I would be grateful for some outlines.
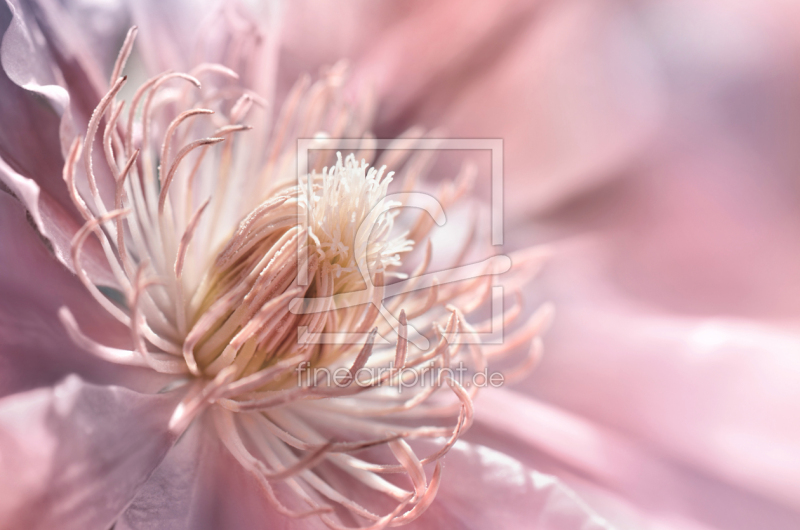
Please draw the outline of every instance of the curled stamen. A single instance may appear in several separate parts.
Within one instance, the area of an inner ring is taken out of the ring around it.
[[[202,146],[212,145],[224,141],[224,138],[204,138],[193,142],[181,149],[176,156],[175,160],[170,167],[166,177],[163,181],[159,197],[158,208],[159,215],[163,215],[164,209],[168,195],[169,188],[179,164],[192,150]]]
[[[115,198],[115,209],[121,209],[124,195],[124,183],[139,155],[139,150],[135,150],[120,173],[117,178],[117,184]],[[116,221],[117,241],[117,249],[120,256],[120,260],[128,273],[132,270],[132,266],[128,257],[124,236],[123,221],[122,217],[117,217]]]
[[[418,518],[431,504],[435,498],[441,481],[442,469],[442,463],[440,460],[436,465],[431,481],[424,495],[419,500],[417,504],[410,510],[401,516],[393,519],[392,523],[396,525],[406,524]]]
[[[245,393],[263,386],[281,377],[289,370],[294,368],[305,359],[306,355],[298,355],[279,362],[275,365],[269,367],[227,385],[220,395],[226,397]]]
[[[409,498],[404,499],[392,512],[379,519],[372,525],[364,527],[360,527],[360,530],[382,530],[389,526],[406,507],[411,501],[410,495]],[[352,530],[352,529],[339,524],[334,521],[327,516],[322,516],[321,518],[323,522],[333,530]]]
[[[99,126],[100,120],[116,95],[124,85],[127,80],[127,76],[118,79],[106,95],[102,98],[100,102],[93,112],[88,125],[88,130],[83,143],[84,166],[88,180],[90,191],[95,203],[101,214],[105,213],[105,209],[102,205],[102,200],[100,199],[95,176],[93,170],[92,157],[93,145],[96,133]]]
[[[186,328],[186,303],[182,279],[183,269],[187,251],[194,235],[203,213],[209,204],[209,199],[201,205],[201,206],[193,215],[181,239],[176,258],[174,268],[177,290],[177,317],[178,331],[185,334]]]
[[[130,325],[132,339],[136,350],[145,360],[148,365],[156,371],[163,373],[178,374],[183,374],[188,371],[186,365],[179,359],[171,358],[166,361],[161,361],[154,356],[146,347],[144,339],[146,333],[140,313],[140,303],[141,296],[149,286],[164,283],[159,280],[153,278],[145,280],[143,277],[145,270],[149,265],[146,261],[139,266],[136,274],[129,301],[129,305],[131,310]]]
[[[100,292],[98,288],[90,281],[86,272],[81,265],[81,255],[84,244],[89,234],[95,232],[102,223],[130,213],[130,210],[115,210],[100,217],[89,220],[84,225],[75,235],[71,243],[71,255],[73,266],[77,276],[91,294],[107,311],[125,325],[130,325],[130,320],[127,314],[114,304]]]
[[[504,375],[504,384],[513,384],[525,378],[531,373],[541,360],[543,349],[543,345],[540,337],[534,338],[524,361],[518,366],[511,370],[507,370]]]
[[[434,277],[432,280],[431,285],[428,289],[428,295],[425,301],[413,311],[409,313],[409,318],[414,319],[425,314],[433,308],[439,301],[439,283],[438,279]]]
[[[402,438],[388,443],[395,457],[405,469],[414,486],[415,498],[420,498],[425,494],[427,487],[427,482],[423,468],[421,463],[409,445]]]
[[[138,26],[132,26],[128,32],[115,62],[114,68],[113,68],[109,83],[112,84],[118,79],[127,62],[133,49],[133,47],[138,30]]]
[[[75,165],[82,151],[82,144],[79,138],[75,138],[70,146],[63,170],[63,178],[66,184],[72,200],[74,204],[78,209],[84,219],[88,221],[93,218],[93,214],[89,210],[83,199],[78,191],[75,179]]]
[[[78,324],[71,311],[66,307],[61,307],[58,313],[59,319],[64,326],[73,342],[80,347],[98,357],[107,361],[120,364],[143,367],[148,366],[144,358],[132,351],[104,346],[94,341],[81,332]]]
[[[182,276],[184,262],[189,245],[191,242],[200,220],[210,201],[210,199],[205,201],[193,215],[182,237],[175,262],[174,269],[176,279],[180,280]]]
[[[376,335],[378,330],[376,326],[370,333],[363,347],[357,356],[351,367],[349,369],[347,376],[342,384],[344,386],[350,385],[355,379],[357,374],[366,364],[372,353]]]
[[[214,63],[202,63],[191,70],[190,75],[193,77],[198,77],[207,73],[215,73],[220,74],[234,80],[239,80],[239,75],[234,71],[220,64]]]
[[[510,353],[523,344],[542,334],[552,321],[554,317],[554,305],[547,303],[541,306],[529,319],[521,328],[514,332],[511,336],[506,338],[503,344],[487,350],[487,356],[494,359],[502,357]]]
[[[83,334],[67,307],[58,313],[72,341],[103,359],[171,374],[187,374],[187,393],[168,422],[174,436],[206,410],[226,449],[259,483],[267,500],[278,512],[291,517],[318,516],[328,528],[345,529],[348,518],[365,528],[380,529],[413,521],[431,504],[441,481],[442,459],[472,423],[477,386],[455,381],[449,368],[462,360],[475,374],[487,365],[478,330],[514,323],[521,310],[520,298],[509,313],[472,326],[465,316],[489,303],[497,275],[510,270],[519,283],[541,254],[495,257],[435,274],[428,271],[434,254],[429,231],[444,220],[444,209],[464,195],[475,173],[466,166],[455,183],[442,184],[437,213],[410,219],[406,231],[394,229],[405,220],[396,209],[409,199],[387,193],[394,173],[350,155],[319,153],[310,167],[318,167],[298,183],[294,179],[295,154],[290,135],[364,138],[364,156],[374,156],[378,145],[342,96],[344,66],[333,67],[317,84],[302,78],[292,89],[262,146],[263,131],[240,139],[236,134],[269,121],[252,119],[253,105],[267,106],[263,99],[242,87],[236,72],[219,64],[202,63],[188,74],[168,72],[149,79],[137,89],[127,110],[115,100],[126,78],[118,79],[131,52],[137,31],[131,28],[115,64],[111,88],[92,114],[86,136],[70,145],[63,174],[70,196],[86,222],[72,240],[71,259],[79,279],[102,306],[130,330],[130,351],[106,347]],[[104,295],[80,263],[89,235],[96,234],[127,304]],[[539,336],[550,317],[546,307],[491,354],[500,357],[531,338],[531,351],[509,378],[518,379],[537,363],[542,351]],[[431,153],[410,153],[423,131],[411,130],[395,144],[401,152],[380,154],[389,166],[405,160],[403,189],[408,191],[433,160]],[[229,65],[241,64],[240,54],[258,49],[262,37],[255,26],[246,25],[223,44],[218,55]],[[99,193],[106,192],[98,178],[109,173],[115,181],[114,210],[108,213]],[[105,117],[102,144],[107,172],[92,166],[92,148]],[[410,273],[402,259],[427,239],[422,257]],[[391,501],[391,508],[362,503],[361,488]],[[330,474],[344,471],[358,486],[347,490],[338,487]],[[221,75],[228,79],[199,90],[198,76]],[[467,258],[477,228],[475,222],[456,260]],[[235,8],[223,7],[220,13],[229,24],[241,25]],[[301,508],[279,500],[278,480]],[[406,475],[411,483],[400,486],[388,474]],[[345,370],[345,377],[325,378],[325,370]],[[81,156],[86,175],[75,175]],[[218,153],[209,147],[230,138]],[[189,81],[170,89],[172,79]],[[428,464],[435,465],[431,478],[425,471]],[[91,196],[78,193],[88,184]],[[203,121],[189,118],[214,114]]]
[[[501,318],[489,318],[473,326],[476,331],[480,333],[486,333],[496,329],[504,329],[515,322],[522,312],[523,304],[522,296],[521,292],[518,290],[514,292],[514,303],[510,309],[504,310]]]
[[[397,369],[402,369],[405,365],[408,353],[407,324],[407,320],[405,310],[401,310],[399,319],[398,338],[396,349],[394,365]]]
[[[192,395],[187,396],[176,408],[169,422],[168,426],[170,431],[176,434],[182,433],[196,415],[203,409],[209,406],[218,396],[219,391],[229,382],[235,374],[235,368],[231,366],[221,371],[211,382],[203,384],[200,391]]]
[[[113,151],[112,144],[115,134],[116,125],[124,106],[124,102],[120,102],[113,110],[104,130],[103,137],[103,143],[106,160],[108,166],[111,171],[115,181],[119,181],[119,171],[117,167],[117,163]]]
[[[164,168],[169,167],[168,163],[169,159],[169,150],[171,141],[177,127],[186,120],[193,116],[214,114],[213,110],[200,108],[202,109],[191,109],[183,112],[170,123],[164,136],[161,151],[161,167]]]
[[[230,113],[232,123],[237,123],[243,119],[249,111],[253,104],[253,97],[249,94],[243,94],[236,102],[233,106]]]
[[[253,128],[247,125],[228,125],[218,129],[213,132],[214,136],[222,136],[238,132],[250,130]]]
[[[221,354],[216,360],[209,365],[208,371],[212,373],[221,366],[226,366],[231,362],[239,349],[271,318],[283,308],[285,313],[285,307],[288,303],[288,301],[298,295],[301,290],[298,289],[288,291],[266,303],[240,330],[230,341]]]
[[[190,75],[178,72],[173,72],[160,75],[150,88],[143,106],[142,117],[142,146],[148,146],[148,133],[150,128],[151,116],[151,107],[155,96],[161,87],[168,81],[172,79],[181,79],[187,81],[199,89],[201,86],[200,82],[194,77]]]
[[[288,509],[278,501],[266,478],[267,472],[263,463],[252,455],[243,444],[233,423],[233,418],[228,414],[220,411],[213,415],[222,441],[232,454],[249,472],[255,476],[261,485],[269,501],[280,513],[293,518],[302,518],[332,512],[332,508],[325,506],[316,506],[305,512],[299,512]]]

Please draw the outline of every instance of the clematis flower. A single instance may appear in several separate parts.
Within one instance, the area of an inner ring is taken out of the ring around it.
[[[407,206],[422,163],[411,151],[420,133],[410,131],[372,167],[369,129],[372,102],[363,91],[350,100],[343,89],[344,68],[333,65],[315,83],[303,76],[277,102],[274,34],[241,6],[227,4],[209,13],[180,11],[182,25],[203,14],[192,51],[187,49],[189,26],[169,36],[162,30],[167,18],[137,2],[128,12],[138,23],[116,42],[126,17],[48,2],[8,2],[3,14],[1,138],[3,299],[2,353],[6,366],[0,405],[1,521],[7,528],[381,528],[408,524],[421,528],[605,528],[606,523],[555,479],[532,471],[494,449],[458,441],[472,424],[480,386],[451,376],[456,363],[473,375],[485,371],[488,359],[505,356],[518,344],[532,343],[521,369],[536,365],[550,308],[544,305],[502,346],[483,348],[477,334],[495,323],[477,313],[490,297],[493,276],[512,268],[522,283],[541,259],[540,251],[479,263],[481,274],[460,278],[458,269],[440,271],[440,281],[426,273],[433,258],[428,233],[467,191],[472,169],[441,186],[437,199],[417,217],[405,218],[390,210]],[[313,157],[314,172],[296,175],[296,138],[365,138],[363,153]],[[403,193],[392,195],[384,163],[403,168]],[[459,266],[473,243],[467,236],[465,248],[452,255]],[[132,56],[143,62],[124,76]]]

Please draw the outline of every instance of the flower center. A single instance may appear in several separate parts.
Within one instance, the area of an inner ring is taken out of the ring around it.
[[[343,163],[341,154],[337,154],[337,164],[330,169],[324,168],[321,179],[309,179],[308,184],[321,180],[318,193],[304,188],[303,198],[309,213],[309,235],[316,245],[316,250],[321,259],[329,263],[337,281],[333,292],[348,292],[347,288],[362,287],[362,273],[386,267],[396,267],[401,264],[400,253],[410,251],[414,242],[403,237],[389,238],[395,217],[384,210],[396,206],[401,206],[400,202],[384,203],[393,173],[384,176],[385,167],[380,169],[370,168],[365,161],[358,162],[352,153]]]
[[[479,307],[492,293],[492,273],[456,283],[429,281],[430,243],[410,279],[399,271],[402,255],[412,250],[413,240],[423,241],[432,225],[419,218],[410,233],[394,234],[397,202],[387,195],[393,174],[340,154],[321,172],[296,180],[293,145],[286,131],[316,133],[349,122],[354,110],[325,105],[340,100],[341,71],[336,70],[310,88],[301,80],[291,93],[270,132],[246,125],[266,122],[261,98],[238,85],[236,74],[222,65],[203,64],[187,74],[163,73],[140,85],[124,115],[125,102],[115,100],[127,79],[118,77],[133,46],[135,27],[126,39],[112,75],[111,87],[93,113],[85,137],[72,142],[63,173],[73,201],[87,222],[72,241],[72,265],[81,281],[107,311],[130,328],[131,349],[113,349],[84,336],[66,307],[59,313],[73,339],[92,353],[114,362],[143,366],[188,380],[191,387],[169,424],[179,434],[203,411],[208,412],[222,441],[238,461],[260,481],[269,503],[291,517],[319,516],[331,528],[343,528],[344,520],[329,505],[339,504],[359,526],[366,519],[376,528],[413,521],[430,505],[441,478],[441,459],[472,422],[472,400],[479,387],[458,381],[451,369],[457,362],[476,372],[486,367],[478,331],[495,325],[491,319],[471,327],[463,314]],[[98,288],[83,259],[90,234],[96,237],[123,304]],[[382,515],[354,498],[373,498],[376,491],[394,501],[394,508]],[[444,188],[441,207],[454,203],[466,189],[467,176]],[[339,492],[326,478],[334,468],[346,472],[357,485]],[[278,483],[292,492],[302,508],[289,508],[273,492]],[[422,458],[409,444],[436,440]],[[384,303],[389,277],[400,278],[390,302]],[[382,477],[404,472],[410,489]],[[535,336],[542,326],[530,327],[510,344]],[[364,130],[338,130],[340,134],[367,135]],[[441,416],[452,418],[450,427],[441,427]],[[408,339],[413,334],[427,339],[418,342]],[[419,424],[429,418],[435,426]]]

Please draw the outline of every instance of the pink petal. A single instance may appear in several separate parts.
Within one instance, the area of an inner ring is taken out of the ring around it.
[[[25,3],[14,0],[8,0],[16,18],[14,31],[11,38],[3,40],[3,68],[9,73],[9,77],[26,88],[35,88],[38,92],[50,91],[55,79],[59,79],[68,93],[71,112],[77,126],[85,125],[107,84],[107,74],[98,60],[106,59],[99,50],[108,47],[109,41],[98,46],[96,42],[90,43],[97,30],[92,28],[113,28],[112,18],[106,13],[100,17],[106,24],[86,24],[80,13],[52,0],[41,0]],[[122,19],[115,21],[118,28],[110,30],[110,34],[123,34],[126,29],[120,26]],[[58,103],[64,103],[63,96],[59,94]],[[27,34],[26,40],[20,37]]]
[[[741,320],[712,319],[666,316],[606,306],[593,308],[563,307],[552,336],[550,357],[531,381],[531,390],[557,404],[635,436],[685,462],[732,483],[800,510],[800,427],[794,419],[800,414],[800,361],[795,353],[800,349],[800,335],[792,331]]]
[[[89,528],[108,529],[175,442],[167,428],[169,417],[181,396],[181,392],[153,395],[140,394],[123,388],[88,385],[74,375],[53,388],[35,390],[0,400],[0,518],[8,528],[83,530]]]
[[[468,434],[483,442],[499,446],[522,461],[547,468],[561,476],[583,494],[587,493],[596,509],[616,523],[620,511],[640,521],[639,526],[646,528],[668,528],[692,530],[719,528],[746,530],[750,528],[793,529],[798,516],[797,512],[722,479],[704,474],[702,468],[687,467],[687,463],[674,460],[648,443],[516,392],[500,389],[488,389],[479,396],[475,429]],[[507,414],[498,414],[497,410],[506,410]]]
[[[33,28],[35,16],[32,11],[32,6],[15,0],[8,0],[2,9],[2,27],[4,31],[0,53],[4,72],[12,82],[20,87],[46,97],[51,104],[54,112],[61,116],[69,104],[69,97],[66,90],[59,85],[57,69],[45,42]]]
[[[75,210],[66,208],[57,202],[33,180],[25,177],[15,171],[0,157],[0,183],[4,183],[19,199],[26,208],[36,226],[44,237],[49,241],[56,257],[68,268],[75,271],[70,254],[72,238],[82,225],[73,214]],[[82,254],[82,266],[92,280],[97,284],[116,287],[117,282],[112,273],[98,241],[94,238],[89,238]]]
[[[225,528],[233,530],[326,528],[317,518],[289,519],[275,512],[260,492],[260,487],[229,454],[204,419],[196,421],[159,467],[117,524],[119,530],[142,530],[152,528],[171,530],[190,528],[194,530]],[[608,528],[597,515],[556,479],[530,470],[511,458],[486,447],[459,442],[446,458],[442,484],[434,503],[425,514],[407,528],[466,529],[503,529],[536,528],[540,530],[591,530]],[[340,487],[346,487],[349,478],[343,475]]]
[[[200,530],[267,530],[311,530],[328,528],[316,517],[301,519],[290,519],[275,512],[261,492],[261,487],[230,454],[220,441],[211,422],[201,417],[190,427],[143,487],[117,523],[115,530],[179,530],[183,529]]]
[[[610,530],[611,526],[595,513],[568,488],[553,477],[532,471],[511,457],[484,446],[458,442],[446,457],[442,482],[434,504],[414,523],[408,528],[429,529],[502,529],[514,530],[526,528],[541,530]]]
[[[154,74],[168,70],[189,71],[200,63],[217,63],[233,69],[239,76],[242,84],[272,102],[276,74],[279,31],[279,9],[268,3],[253,4],[248,6],[238,2],[221,3],[207,0],[199,1],[180,0],[167,2],[155,0],[132,0],[127,3],[136,25],[140,28],[137,49],[142,55],[149,73]],[[245,55],[243,60],[232,60],[232,48]],[[252,37],[257,34],[258,45],[252,46]],[[201,83],[214,79],[214,75],[202,78]]]
[[[61,114],[69,102],[67,92],[55,83],[56,67],[39,41],[32,36],[34,28],[28,26],[34,17],[17,5],[13,5],[15,17],[11,19],[11,13],[4,4],[0,10],[0,29],[10,24],[4,35],[0,49],[3,67],[0,71],[0,122],[16,124],[0,130],[0,181],[13,191],[26,207],[40,231],[49,239],[58,258],[70,268],[69,250],[71,238],[83,223],[70,198],[62,177],[63,160],[60,141]],[[86,248],[86,271],[100,284],[115,285],[106,262],[99,254],[100,249],[96,241],[90,241]],[[49,97],[52,106],[48,108],[34,91]]]
[[[89,118],[107,87],[107,74],[99,60],[113,64],[114,48],[126,28],[117,26],[125,21],[118,16],[114,17],[102,9],[92,17],[83,9],[70,9],[53,0],[26,2],[8,0],[7,4],[13,17],[0,45],[0,57],[2,61],[2,84],[7,85],[9,97],[6,119],[19,124],[21,133],[3,156],[7,159],[14,171],[34,180],[65,209],[67,214],[78,219],[61,178],[62,157],[75,137],[85,131]],[[95,168],[97,184],[104,198],[113,198],[114,183],[109,171],[102,164]],[[86,24],[86,18],[93,18],[103,23]],[[49,109],[42,105],[41,95],[51,105]],[[78,178],[79,188],[85,187],[84,179]],[[3,10],[1,17],[5,20],[10,12]],[[105,32],[105,38],[98,38],[97,32]],[[33,97],[34,93],[41,96],[37,99]]]
[[[377,127],[378,137],[389,137],[411,125],[442,126],[454,137],[504,139],[506,196],[506,215],[513,218],[556,205],[615,176],[646,143],[659,125],[663,109],[663,91],[657,79],[657,65],[631,12],[616,2],[564,2],[552,4],[506,1],[474,3],[468,11],[458,2],[441,2],[416,11],[379,35],[369,53],[357,63],[361,83],[376,83],[380,104]],[[512,193],[525,187],[525,193]]]
[[[57,316],[58,310],[63,306],[69,307],[85,333],[97,341],[113,347],[125,347],[130,331],[116,321],[94,301],[80,282],[47,251],[39,236],[28,222],[22,206],[7,194],[0,191],[0,319],[0,396],[54,383],[69,373],[78,373],[89,380],[108,383],[115,382],[149,391],[155,391],[164,386],[168,379],[149,370],[116,365],[103,361],[76,347],[67,335]]]
[[[34,42],[20,16],[11,19],[11,12],[3,4],[0,8],[0,31],[5,30],[0,48],[3,66],[0,70],[0,119],[3,123],[15,125],[0,130],[0,154],[13,172],[36,178],[39,185],[55,203],[77,220],[78,216],[69,197],[61,175],[63,162],[59,136],[60,114],[68,102],[68,95],[64,89],[55,84],[52,71],[41,64],[44,51],[35,47]],[[53,101],[54,108],[42,104],[41,97],[33,93],[45,87],[61,90],[64,101]],[[4,177],[5,183],[11,187],[8,177]],[[36,71],[44,70],[45,74]]]

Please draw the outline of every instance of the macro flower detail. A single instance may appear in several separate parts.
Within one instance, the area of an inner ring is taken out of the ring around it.
[[[0,0],[0,530],[310,530],[393,527],[445,530],[796,530],[800,512],[800,367],[797,155],[798,2],[522,1],[442,1],[214,0]]]
[[[473,276],[429,272],[434,250],[431,244],[415,249],[444,218],[444,209],[468,191],[473,171],[468,166],[455,182],[445,184],[440,200],[419,193],[428,203],[414,219],[397,221],[405,202],[416,193],[407,188],[423,176],[407,170],[402,192],[390,193],[394,173],[349,154],[314,159],[321,170],[296,178],[294,144],[286,140],[290,129],[326,136],[329,131],[368,138],[354,109],[340,104],[343,67],[337,66],[314,85],[302,78],[291,91],[268,135],[250,113],[270,104],[240,85],[238,73],[220,64],[203,63],[187,73],[167,72],[150,78],[134,89],[129,104],[119,96],[129,81],[122,74],[138,31],[132,27],[115,62],[109,89],[90,116],[85,134],[71,141],[62,174],[72,201],[86,222],[71,239],[69,264],[94,300],[129,330],[131,349],[108,346],[82,330],[71,310],[62,306],[58,316],[76,345],[109,362],[146,368],[172,378],[165,391],[184,393],[169,420],[169,431],[178,438],[201,414],[236,461],[257,479],[265,499],[278,513],[291,518],[317,517],[330,528],[401,526],[418,518],[432,503],[443,478],[442,459],[473,422],[473,402],[480,385],[460,375],[485,373],[489,357],[512,353],[519,344],[532,341],[529,354],[517,369],[521,374],[533,368],[541,353],[540,335],[552,311],[546,305],[504,345],[482,347],[479,333],[494,328],[493,316],[471,323],[467,316],[484,306],[492,294],[493,276],[509,270],[490,260]],[[411,148],[385,151],[397,163],[412,155]],[[514,264],[519,271],[543,256],[535,251]],[[501,319],[510,325],[519,314],[519,305]],[[459,253],[460,262],[473,244],[469,238]],[[412,254],[417,262],[412,271],[405,259]]]

